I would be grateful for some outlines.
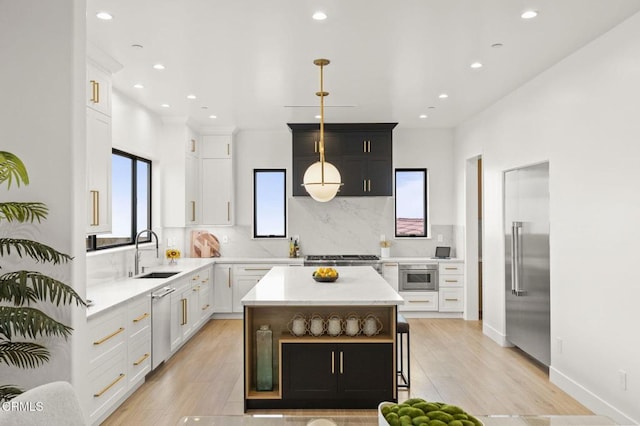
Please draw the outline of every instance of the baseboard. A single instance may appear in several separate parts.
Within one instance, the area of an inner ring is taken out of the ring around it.
[[[553,367],[549,367],[549,380],[596,414],[607,416],[620,425],[636,425],[640,424],[639,422],[631,418],[583,386]]]
[[[483,322],[483,333],[489,337],[502,347],[507,347],[514,346],[506,339],[506,335],[487,324],[484,320]]]

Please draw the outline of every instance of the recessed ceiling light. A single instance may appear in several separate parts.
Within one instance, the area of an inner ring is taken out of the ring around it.
[[[165,68],[166,67],[162,64],[158,63],[154,65],[153,64],[153,68],[157,70],[164,70]]]
[[[133,87],[137,89],[143,89],[144,87],[144,85],[140,84],[135,84]]]
[[[97,18],[103,20],[112,20],[113,18],[113,17],[110,13],[105,11],[100,11],[102,12],[98,12],[96,15]]]
[[[483,64],[479,62],[474,62],[469,66],[474,69],[478,69],[483,67]]]
[[[161,104],[161,107],[165,108],[169,108],[170,106],[169,104],[163,103],[165,104]]]
[[[490,46],[493,48],[499,48],[503,47],[503,44],[501,43],[494,43]]]
[[[539,13],[535,10],[527,10],[521,14],[521,18],[524,19],[530,19],[535,18],[538,14]]]
[[[426,114],[422,114],[418,117],[421,119],[426,119],[428,116]]]
[[[312,16],[313,19],[316,20],[325,20],[327,17],[326,13],[325,13],[321,11],[316,11]]]
[[[210,115],[209,118],[214,119],[218,118],[217,117],[216,115]]]
[[[440,99],[444,99],[448,98],[448,94],[444,93],[440,94],[439,97]]]
[[[196,95],[190,94],[186,96],[188,100],[189,99],[196,99]]]

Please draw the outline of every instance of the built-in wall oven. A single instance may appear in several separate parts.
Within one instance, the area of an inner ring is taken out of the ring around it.
[[[438,291],[438,264],[399,264],[399,291]]]

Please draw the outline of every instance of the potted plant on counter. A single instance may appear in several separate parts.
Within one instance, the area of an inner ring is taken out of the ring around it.
[[[20,232],[31,231],[35,222],[40,223],[47,218],[48,210],[46,204],[39,202],[27,202],[1,201],[0,206],[0,363],[23,369],[36,368],[49,361],[51,355],[49,349],[35,340],[39,338],[52,336],[68,338],[71,334],[73,329],[39,309],[44,304],[51,304],[57,306],[75,304],[85,306],[85,302],[70,286],[40,271],[20,269],[30,264],[29,259],[37,263],[57,265],[71,261],[71,257],[45,244],[26,238],[16,238],[15,233]],[[6,183],[9,191],[14,182],[17,187],[30,184],[25,164],[12,153],[0,151],[0,185]],[[24,391],[15,384],[0,384],[0,404],[18,395]]]

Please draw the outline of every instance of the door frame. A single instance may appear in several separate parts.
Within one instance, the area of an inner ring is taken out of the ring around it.
[[[482,158],[481,154],[465,160],[465,234],[464,239],[465,243],[464,248],[465,287],[464,308],[464,320],[479,320],[479,294],[478,287],[479,279],[478,256],[480,245],[479,239],[478,212],[478,160]],[[480,190],[484,195],[484,188]]]

